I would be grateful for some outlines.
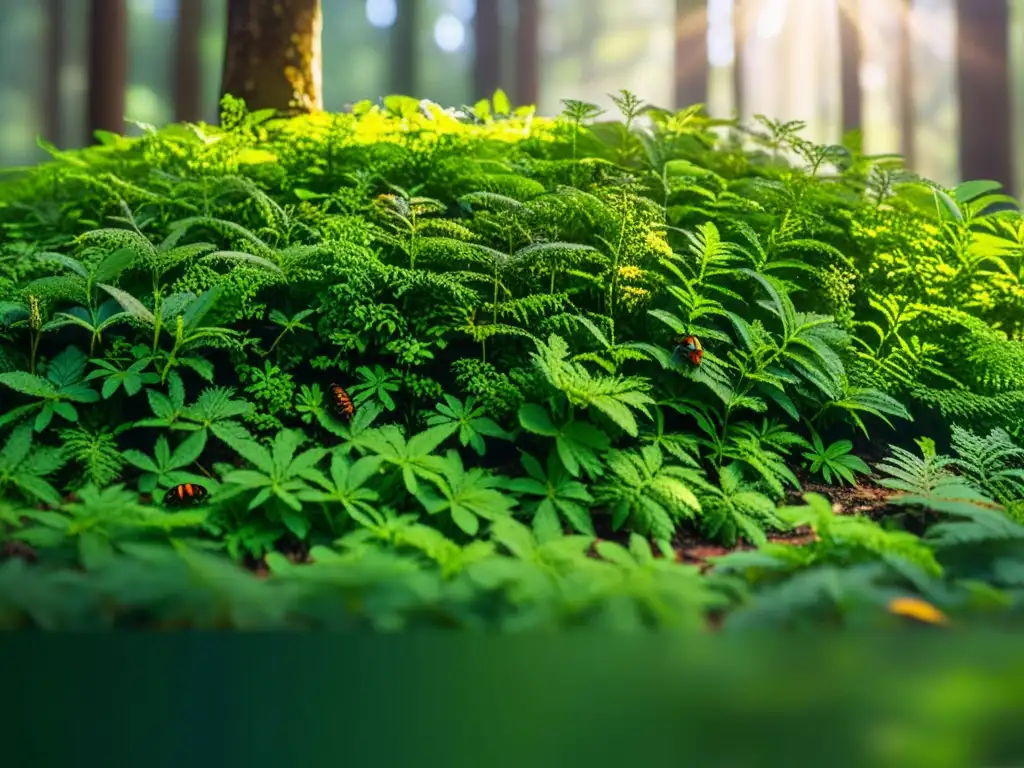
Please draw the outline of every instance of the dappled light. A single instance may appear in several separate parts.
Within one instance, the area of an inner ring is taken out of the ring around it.
[[[11,765],[306,765],[772,765],[967,766],[1010,766],[1021,752],[1019,632],[1024,626],[1024,159],[1024,0],[14,0],[0,5],[0,628],[9,644],[4,682],[18,697],[4,753]],[[245,699],[266,719],[233,716],[226,705]],[[96,691],[129,700],[82,707]]]

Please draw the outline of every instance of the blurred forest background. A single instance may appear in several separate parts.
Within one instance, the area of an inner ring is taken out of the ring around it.
[[[335,111],[354,101],[396,92],[432,99],[446,106],[468,104],[502,86],[517,103],[537,103],[541,114],[555,114],[564,98],[588,100],[610,108],[609,94],[626,87],[657,106],[677,107],[704,100],[713,116],[765,114],[773,118],[806,120],[810,139],[836,142],[847,128],[860,127],[869,153],[904,152],[916,171],[951,186],[963,176],[997,178],[1017,194],[1024,184],[1024,0],[323,0],[324,107]],[[0,166],[25,165],[46,157],[35,143],[40,135],[65,148],[88,142],[90,0],[4,0],[0,5]],[[183,117],[216,120],[228,0],[124,0],[124,109],[127,119],[158,125]],[[192,85],[182,104],[182,50],[190,61]]]

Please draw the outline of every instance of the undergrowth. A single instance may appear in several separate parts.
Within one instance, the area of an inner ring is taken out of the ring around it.
[[[725,627],[891,621],[899,600],[914,598],[979,621],[1015,619],[1024,582],[1024,448],[1024,219],[990,181],[946,189],[905,171],[898,158],[865,156],[853,134],[840,146],[817,146],[800,137],[802,125],[759,118],[753,128],[710,120],[696,107],[676,113],[650,107],[623,91],[615,120],[583,102],[568,101],[557,120],[509,108],[504,96],[458,111],[398,96],[340,113],[279,120],[226,99],[220,125],[174,125],[131,139],[104,134],[98,147],[65,152],[44,144],[54,160],[8,173],[0,189],[0,483],[0,625],[51,628],[120,626],[343,627],[698,627],[725,614]],[[892,492],[884,519],[838,515],[819,493],[792,507],[808,479],[843,485],[868,476]],[[694,539],[737,549],[704,572],[679,554]],[[810,530],[811,541],[798,546],[774,538]]]

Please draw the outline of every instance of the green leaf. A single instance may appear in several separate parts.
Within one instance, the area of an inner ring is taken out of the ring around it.
[[[231,251],[217,251],[204,257],[199,261],[207,261],[217,259],[251,264],[275,273],[283,275],[283,272],[279,266],[268,259],[260,256],[243,252]]]
[[[541,405],[526,403],[520,407],[518,415],[519,422],[524,429],[534,434],[551,437],[557,436],[559,431],[552,421],[548,413]]]
[[[509,115],[511,111],[511,105],[508,97],[504,90],[500,88],[494,92],[492,100],[495,115],[505,116]]]
[[[207,433],[203,430],[194,432],[181,443],[177,447],[167,463],[170,468],[183,468],[192,464],[198,460],[202,453],[207,443]]]
[[[127,449],[122,454],[123,458],[130,464],[144,471],[156,474],[160,472],[159,468],[150,457],[135,449]]]
[[[965,181],[953,189],[952,196],[958,203],[963,204],[975,199],[987,193],[994,192],[1002,189],[1002,184],[998,182],[990,180],[973,180],[971,181]]]
[[[307,517],[299,511],[293,511],[289,509],[281,511],[281,517],[282,521],[289,531],[295,535],[300,541],[305,540],[308,535],[311,528],[311,524]]]
[[[149,325],[155,324],[155,318],[152,312],[147,308],[136,298],[130,294],[116,287],[102,283],[97,286],[108,293],[122,308],[126,312],[133,317]]]
[[[132,248],[122,248],[108,255],[95,269],[93,273],[93,280],[97,283],[103,283],[115,277],[130,267],[138,257],[138,253]]]
[[[56,387],[48,380],[23,371],[14,371],[10,372],[0,373],[0,383],[22,394],[40,398],[50,398],[56,396]]]

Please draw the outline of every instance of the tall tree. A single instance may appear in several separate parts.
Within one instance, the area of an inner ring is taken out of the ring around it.
[[[502,77],[502,25],[500,0],[477,0],[473,26],[474,32],[474,99],[491,97],[495,90],[503,86]]]
[[[306,113],[323,110],[322,89],[322,10],[320,0],[228,0],[227,17],[227,36],[221,93],[244,99],[250,110],[273,109],[290,114]]]
[[[860,0],[849,0],[840,4],[839,15],[839,28],[841,71],[841,91],[842,123],[844,133],[860,128],[862,124],[862,96],[860,80],[861,61],[860,18]]]
[[[899,42],[899,106],[900,152],[904,157],[907,167],[913,169],[915,165],[915,106],[914,99],[912,0],[900,0]]]
[[[748,0],[733,0],[733,14],[732,18],[734,55],[733,62],[733,80],[734,102],[737,117],[742,120],[744,116],[745,100],[745,50],[749,32],[750,22],[750,9]]]
[[[401,0],[397,2],[398,12],[392,31],[390,66],[390,93],[399,95],[414,96],[418,90],[417,68],[419,47],[417,43],[420,29],[420,0]]]
[[[123,134],[124,127],[127,45],[127,12],[125,0],[91,0],[89,12],[87,126],[89,137],[98,129]]]
[[[61,88],[64,47],[64,0],[47,0],[44,6],[45,12],[45,32],[42,67],[43,75],[42,81],[43,91],[42,97],[43,133],[45,139],[56,145],[60,145],[62,137]]]
[[[708,84],[709,68],[707,38],[707,0],[676,0],[674,97],[676,108],[682,108],[698,103],[706,103],[708,96]]]
[[[178,0],[174,89],[175,120],[180,121],[197,122],[202,117],[202,88],[200,50],[200,38],[203,16],[203,0]]]
[[[1014,174],[1012,151],[1012,123],[1009,36],[1009,0],[957,0],[957,67],[960,111],[960,174],[962,179],[989,179],[1001,182],[1006,190],[1012,193]]]
[[[514,100],[517,105],[537,105],[539,98],[539,49],[540,11],[539,0],[519,0],[517,7],[515,62]]]

